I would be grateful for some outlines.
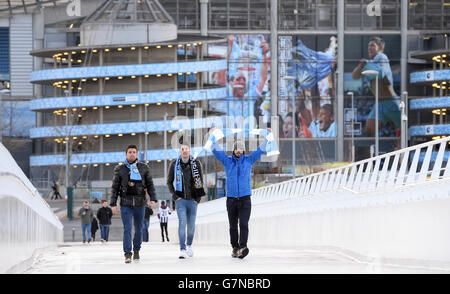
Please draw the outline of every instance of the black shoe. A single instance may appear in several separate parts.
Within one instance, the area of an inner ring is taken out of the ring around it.
[[[139,251],[134,251],[133,260],[135,261],[139,261],[140,257],[139,255]]]
[[[170,241],[167,237],[167,242],[169,242]]]
[[[125,263],[131,263],[131,254],[126,254],[125,257]]]
[[[238,256],[238,250],[240,250],[236,247],[234,247],[232,251],[232,255],[230,255],[234,258],[237,258]]]
[[[246,257],[248,255],[249,251],[250,250],[246,247],[239,249],[238,258],[242,259]]]

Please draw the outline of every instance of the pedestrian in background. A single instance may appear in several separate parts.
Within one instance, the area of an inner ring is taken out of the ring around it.
[[[168,217],[171,213],[170,208],[167,206],[166,205],[165,201],[163,201],[162,200],[161,205],[158,210],[158,216],[160,223],[162,239],[162,242],[165,242],[164,233],[165,231],[167,242],[169,242],[170,241],[168,235]]]
[[[97,218],[96,218],[94,214],[93,217],[91,225],[91,239],[93,243],[95,240],[95,235],[99,227],[98,224]]]
[[[153,215],[153,211],[151,207],[147,204],[145,207],[145,211],[143,227],[143,232],[142,230],[143,236],[143,242],[149,242],[149,235],[148,230],[149,226],[150,216]]]
[[[80,216],[82,229],[83,243],[86,243],[86,240],[89,244],[91,241],[91,225],[93,218],[94,215],[92,210],[89,206],[89,202],[84,200],[83,205],[78,212],[78,216]]]
[[[109,230],[113,213],[106,200],[102,200],[102,206],[97,212],[97,216],[99,223],[101,235],[101,242],[107,242],[109,237]]]

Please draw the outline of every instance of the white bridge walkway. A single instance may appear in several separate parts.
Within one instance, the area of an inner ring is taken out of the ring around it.
[[[9,213],[0,214],[0,272],[39,273],[127,273],[192,274],[289,273],[450,273],[450,169],[448,148],[450,137],[447,137],[323,172],[253,190],[249,240],[250,254],[243,260],[230,258],[230,250],[227,217],[224,198],[199,204],[194,243],[195,256],[191,259],[178,260],[177,216],[174,212],[169,219],[169,233],[172,243],[161,243],[159,226],[156,217],[152,219],[150,227],[150,243],[144,243],[141,252],[142,259],[139,263],[125,264],[121,242],[87,244],[62,242],[62,225],[23,174],[13,167],[15,163],[1,144],[0,162],[7,164],[0,167],[0,206]]]
[[[367,274],[372,273],[389,274],[408,273],[412,274],[421,273],[450,273],[444,269],[420,266],[405,266],[381,265],[378,260],[366,261],[360,261],[351,256],[344,253],[322,250],[296,248],[250,247],[251,253],[243,260],[232,258],[229,246],[205,245],[194,246],[194,257],[183,260],[178,259],[178,244],[157,242],[144,243],[140,253],[142,260],[125,265],[121,242],[114,242],[103,244],[97,242],[93,244],[66,243],[58,248],[46,251],[36,256],[35,261],[29,269],[24,271],[25,274],[162,274],[336,274]]]

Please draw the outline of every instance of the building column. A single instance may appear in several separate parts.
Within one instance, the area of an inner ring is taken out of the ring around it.
[[[338,49],[337,72],[337,95],[336,99],[337,105],[337,123],[338,129],[337,146],[336,150],[337,154],[337,161],[340,162],[344,161],[344,37],[345,39],[344,30],[344,22],[345,18],[344,1],[338,1],[337,21],[338,37]]]

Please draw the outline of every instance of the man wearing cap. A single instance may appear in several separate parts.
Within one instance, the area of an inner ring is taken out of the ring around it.
[[[227,210],[228,214],[230,239],[232,247],[232,257],[237,257],[241,259],[248,255],[249,251],[247,247],[248,233],[248,224],[251,212],[251,173],[253,164],[260,159],[262,155],[266,153],[267,138],[265,138],[262,144],[254,151],[249,155],[244,155],[245,145],[241,142],[236,142],[233,147],[233,152],[231,156],[227,156],[225,152],[220,147],[216,140],[212,146],[212,153],[224,166],[226,174],[226,184]],[[211,128],[210,133],[214,132],[215,128]],[[271,132],[270,128],[266,129]]]
[[[108,241],[109,233],[109,228],[111,224],[111,219],[113,214],[112,210],[108,205],[107,201],[102,199],[101,204],[102,202],[102,206],[97,212],[97,217],[99,222],[101,234],[101,243],[106,242]]]

